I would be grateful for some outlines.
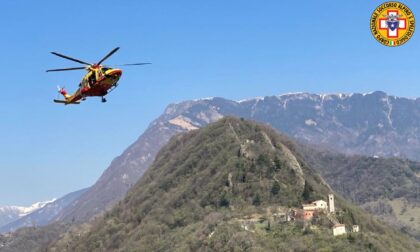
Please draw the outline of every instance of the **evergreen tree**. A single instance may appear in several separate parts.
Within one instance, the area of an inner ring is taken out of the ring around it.
[[[281,170],[283,164],[282,164],[281,160],[277,157],[275,157],[274,162],[274,170],[277,171]]]
[[[280,189],[280,185],[278,181],[274,181],[273,186],[272,184],[271,192],[273,195],[277,195],[279,193]]]
[[[261,200],[259,194],[257,193],[254,197],[253,201],[253,205],[258,206],[261,204]]]
[[[222,198],[220,200],[219,205],[222,207],[229,207],[230,203],[228,198],[227,198],[226,194],[223,194]]]
[[[313,191],[313,189],[305,180],[304,189],[302,196],[304,200],[305,201],[309,201],[312,193]]]

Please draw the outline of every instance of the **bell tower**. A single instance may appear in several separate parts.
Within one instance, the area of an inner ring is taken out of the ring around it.
[[[334,196],[333,194],[329,194],[328,196],[329,202],[329,211],[330,213],[334,213],[335,211],[334,200]]]

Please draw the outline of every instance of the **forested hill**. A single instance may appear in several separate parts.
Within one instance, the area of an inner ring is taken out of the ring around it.
[[[304,155],[309,164],[314,168],[321,173],[323,177],[334,190],[345,197],[394,227],[415,237],[420,241],[420,163],[405,159],[373,157],[369,157],[357,155],[353,156],[349,156],[324,150],[324,151],[303,145],[299,145],[299,149]]]
[[[419,243],[376,221],[362,210],[337,196],[336,203],[338,220],[348,226],[355,224],[360,225],[361,233],[336,237],[332,236],[331,227],[327,219],[320,218],[310,225],[316,228],[310,228],[300,222],[286,222],[278,223],[270,220],[275,212],[292,207],[300,208],[302,203],[325,198],[332,191],[315,170],[310,167],[296,149],[294,143],[284,136],[279,135],[271,128],[253,122],[227,117],[204,128],[173,137],[170,141],[158,154],[155,161],[139,182],[130,190],[127,196],[102,218],[69,233],[49,248],[53,251],[129,251],[134,250],[153,251],[270,251],[292,249],[298,250],[395,251],[415,251],[420,249]],[[259,220],[254,226],[244,227],[246,216],[259,216]]]

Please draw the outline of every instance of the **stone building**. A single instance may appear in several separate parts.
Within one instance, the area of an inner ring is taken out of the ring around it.
[[[308,204],[303,204],[302,207],[305,210],[311,211],[320,210],[327,210],[327,202],[326,202],[323,200],[318,200]]]
[[[335,236],[342,235],[346,233],[345,226],[345,224],[335,224],[332,229],[333,231],[333,235]]]
[[[290,216],[292,220],[306,220],[304,221],[310,220],[312,219],[315,213],[315,211],[313,210],[293,209],[292,209],[290,213]]]
[[[333,194],[329,194],[328,196],[329,204],[329,212],[331,213],[335,213],[334,197],[334,195]]]

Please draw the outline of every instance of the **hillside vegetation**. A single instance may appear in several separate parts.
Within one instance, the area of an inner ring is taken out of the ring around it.
[[[61,234],[65,232],[69,229],[69,224],[55,223],[44,227],[27,227],[19,229],[12,233],[0,234],[0,252],[43,252],[47,250],[48,245],[55,241],[59,239]]]
[[[415,251],[420,249],[419,243],[374,220],[371,216],[339,197],[336,198],[336,205],[340,211],[338,217],[342,223],[349,225],[356,224],[360,225],[362,232],[333,238],[328,221],[321,218],[314,220],[315,229],[309,229],[305,223],[297,222],[276,223],[271,221],[270,212],[278,208],[300,207],[301,203],[317,199],[324,199],[331,191],[316,172],[308,166],[296,150],[294,144],[285,137],[277,134],[272,129],[253,122],[231,118],[225,118],[205,128],[174,137],[159,153],[154,163],[141,179],[129,192],[127,196],[102,218],[98,219],[82,232],[67,233],[57,243],[50,247],[50,251],[276,251],[286,250],[307,251],[316,250],[365,251]],[[259,216],[260,221],[249,229],[244,227],[241,221],[248,216]]]
[[[301,145],[300,148],[309,164],[321,173],[323,177],[334,190],[348,199],[359,205],[371,213],[379,217],[393,226],[419,239],[420,237],[420,163],[404,159],[368,157],[360,156],[350,156],[324,151],[316,151],[312,148]]]

